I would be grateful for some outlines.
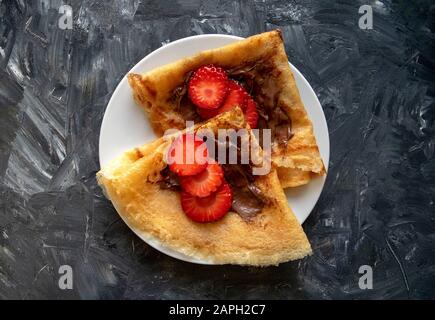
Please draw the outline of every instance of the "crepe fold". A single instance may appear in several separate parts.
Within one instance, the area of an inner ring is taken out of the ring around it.
[[[264,266],[302,258],[311,253],[311,247],[303,230],[287,203],[287,199],[279,182],[276,170],[272,169],[267,175],[255,176],[255,185],[267,195],[268,200],[261,212],[251,219],[245,220],[238,214],[231,211],[220,220],[210,223],[197,223],[189,219],[182,210],[180,200],[180,192],[161,188],[158,183],[162,178],[160,174],[161,170],[166,167],[165,154],[176,135],[162,137],[153,142],[126,152],[115,159],[97,173],[98,182],[119,213],[137,230],[148,239],[156,239],[164,246],[182,253],[188,256],[218,264],[230,264]],[[210,129],[216,132],[218,128],[244,128],[250,132],[241,110],[237,108],[196,126],[195,130]],[[250,135],[251,143],[257,143],[251,132]]]
[[[292,138],[285,144],[273,144],[272,155],[273,164],[278,168],[278,174],[281,184],[284,188],[302,185],[309,182],[313,174],[324,174],[325,170],[313,132],[313,127],[302,102],[292,73],[289,65],[280,31],[275,30],[247,38],[226,46],[201,52],[193,56],[162,66],[144,74],[128,74],[128,81],[133,90],[133,95],[138,104],[147,112],[153,128],[156,133],[161,135],[168,129],[173,128],[184,129],[186,120],[201,121],[193,106],[185,101],[185,87],[191,72],[203,65],[212,64],[222,67],[231,75],[240,76],[249,76],[254,85],[262,90],[252,93],[260,109],[266,105],[270,108],[284,111],[291,121]]]

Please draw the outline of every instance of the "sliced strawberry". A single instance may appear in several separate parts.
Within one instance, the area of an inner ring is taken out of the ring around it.
[[[197,110],[201,118],[205,120],[212,118],[219,114],[219,109],[211,109],[197,108]]]
[[[181,176],[185,176],[196,175],[207,168],[208,154],[207,147],[203,140],[191,134],[183,134],[174,141],[171,146],[168,153],[167,161],[169,165],[169,169],[173,172]]]
[[[239,90],[244,91],[246,92],[245,88],[238,82],[236,80],[230,79],[228,81],[228,89],[231,90]]]
[[[218,189],[213,193],[206,197],[196,197],[185,191],[181,192],[181,203],[183,210],[188,217],[197,222],[210,222],[215,221],[223,217],[229,210],[232,204],[232,192],[228,183],[224,181]]]
[[[218,187],[222,184],[223,180],[223,170],[219,164],[215,162],[209,162],[205,170],[194,176],[190,176],[180,177],[180,183],[183,190],[191,194],[198,197],[204,197],[209,196],[212,192],[216,191]]]
[[[222,103],[227,95],[228,89],[227,83],[228,81],[227,75],[224,69],[210,65],[206,65],[197,69],[192,76],[188,85],[188,95],[192,102],[198,107],[206,109],[217,109]]]
[[[244,112],[246,108],[246,101],[248,97],[248,95],[244,88],[239,84],[233,80],[229,80],[228,85],[229,91],[225,100],[223,104],[219,109],[219,113],[224,113],[222,112],[228,111],[232,109],[236,106],[239,106],[242,110]]]
[[[259,118],[258,112],[257,109],[257,105],[255,101],[249,96],[247,100],[247,107],[245,113],[244,112],[246,122],[249,124],[251,129],[253,129],[257,127],[258,118]]]

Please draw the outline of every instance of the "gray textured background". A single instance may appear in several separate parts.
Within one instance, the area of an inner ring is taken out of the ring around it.
[[[434,49],[435,9],[433,1],[269,1],[216,1],[208,0],[164,1],[65,1],[73,7],[74,30],[61,30],[57,26],[61,1],[0,1],[0,298],[144,298],[148,299],[187,298],[435,298],[435,185],[434,128],[435,108]],[[304,226],[313,246],[314,255],[301,261],[263,269],[231,266],[199,266],[178,261],[161,254],[140,241],[124,224],[96,185],[95,174],[98,169],[98,134],[105,108],[114,89],[125,73],[146,54],[166,43],[186,36],[204,33],[224,33],[246,36],[279,27],[283,32],[289,58],[308,79],[320,99],[328,121],[331,143],[331,160],[327,182],[319,202]],[[365,31],[358,29],[358,6],[369,3],[374,7],[374,29]],[[361,291],[358,286],[358,267],[363,264],[372,265],[374,272],[374,290]],[[67,263],[74,268],[74,289],[63,291],[58,288],[58,267]]]

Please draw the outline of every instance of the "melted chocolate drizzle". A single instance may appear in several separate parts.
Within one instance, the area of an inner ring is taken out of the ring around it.
[[[291,120],[278,103],[279,90],[276,90],[269,78],[273,77],[276,71],[264,62],[257,62],[257,63],[227,70],[229,76],[235,79],[244,85],[245,89],[252,95],[259,106],[258,110],[259,118],[258,128],[263,129],[267,128],[271,129],[272,143],[276,143],[280,145],[287,145],[289,140],[293,137]],[[260,146],[264,145],[260,134]],[[268,75],[267,79],[261,75]]]
[[[163,178],[163,179],[158,182],[159,185],[161,189],[167,189],[175,191],[181,191],[181,189],[179,179],[177,175],[171,171],[169,170],[169,166],[166,166],[160,173]]]

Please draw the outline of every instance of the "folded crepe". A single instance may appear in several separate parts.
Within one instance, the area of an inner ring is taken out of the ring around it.
[[[280,31],[276,30],[256,35],[220,48],[204,51],[195,55],[155,69],[145,74],[129,74],[128,79],[133,91],[133,95],[138,104],[142,106],[147,113],[154,131],[160,135],[168,129],[173,128],[184,129],[186,120],[202,122],[195,108],[189,100],[186,93],[187,83],[192,72],[203,65],[212,64],[224,68],[231,78],[243,82],[257,103],[260,117],[258,128],[272,128],[272,159],[274,164],[278,169],[278,174],[281,184],[284,188],[302,185],[308,183],[313,175],[324,174],[325,170],[313,132],[313,127],[302,102],[292,73],[289,65]]]
[[[311,253],[311,247],[303,230],[290,208],[274,168],[268,174],[255,176],[253,185],[261,196],[262,205],[259,212],[253,215],[244,215],[236,212],[232,209],[220,220],[207,223],[197,223],[187,217],[180,204],[180,192],[170,188],[162,187],[164,178],[162,174],[167,166],[165,156],[172,142],[181,133],[162,137],[150,143],[126,152],[115,159],[97,173],[98,182],[121,215],[145,237],[151,240],[156,239],[166,247],[191,257],[219,264],[230,264],[264,266],[302,258]],[[258,143],[250,131],[240,108],[236,108],[195,127],[196,133],[206,128],[216,133],[218,128],[246,129],[249,135],[249,143],[258,147]],[[262,158],[261,148],[255,155]],[[230,177],[224,176],[231,185]],[[233,207],[237,197],[233,196]],[[233,190],[233,194],[238,190]]]

